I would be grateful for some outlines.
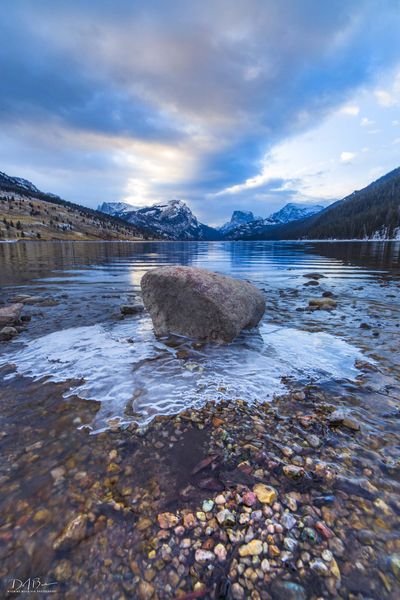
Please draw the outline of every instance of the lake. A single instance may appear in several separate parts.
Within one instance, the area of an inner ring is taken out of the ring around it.
[[[132,597],[149,565],[143,554],[143,536],[150,535],[151,527],[126,529],[133,512],[140,523],[162,508],[174,511],[203,502],[223,483],[231,490],[224,476],[235,452],[235,460],[251,461],[251,451],[238,450],[247,422],[259,422],[260,431],[252,434],[257,450],[265,452],[270,438],[270,462],[286,460],[304,471],[310,459],[309,483],[281,479],[264,462],[264,479],[269,468],[278,492],[298,494],[297,502],[308,507],[308,513],[326,521],[338,540],[335,554],[329,535],[314,542],[301,538],[307,519],[290,543],[275,529],[274,548],[282,545],[283,560],[270,555],[272,574],[294,558],[293,584],[303,585],[308,594],[362,593],[374,598],[395,597],[399,543],[395,514],[400,507],[398,425],[400,392],[399,385],[400,242],[20,242],[0,244],[0,303],[24,295],[33,297],[23,309],[32,318],[17,337],[0,345],[1,446],[4,459],[1,469],[4,558],[1,577],[53,576],[63,597],[75,597],[96,587],[99,597]],[[202,267],[250,281],[265,292],[267,310],[258,329],[242,333],[229,347],[198,344],[178,336],[156,340],[147,313],[123,317],[120,307],[140,300],[140,279],[147,270],[170,263]],[[180,583],[163,580],[158,571],[142,585],[166,590],[161,597],[174,598],[179,585],[186,590],[191,563],[181,548],[174,564]],[[226,446],[215,488],[204,486],[193,476],[193,468],[212,448],[216,455]],[[85,539],[78,545],[56,545],[56,535],[65,524],[65,515],[85,514]],[[233,423],[221,437],[231,436],[231,443],[215,440],[212,425],[192,426],[212,413],[214,419]],[[347,412],[350,427],[330,428],[328,416],[337,407]],[[312,310],[308,302],[326,295],[338,302],[334,310]],[[333,552],[342,576],[338,578],[329,555],[307,575],[301,573],[325,551]],[[265,430],[271,411],[281,412],[282,425]],[[320,443],[300,443],[310,426]],[[144,508],[136,499],[148,493],[156,506]],[[234,481],[237,486],[250,485],[246,479]],[[223,575],[232,583],[240,575]],[[137,556],[132,555],[131,545],[137,546]],[[86,574],[78,573],[83,560]],[[224,546],[230,541],[221,533]],[[257,561],[248,568],[260,569]],[[347,552],[336,550],[341,543]]]

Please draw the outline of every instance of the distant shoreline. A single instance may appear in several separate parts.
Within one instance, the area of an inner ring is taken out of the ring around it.
[[[148,240],[138,239],[134,240],[120,239],[61,239],[46,240],[19,238],[17,239],[0,240],[0,244],[27,243],[27,242],[36,244],[41,243],[119,243],[178,243],[204,243],[208,244],[213,243],[256,243],[260,242],[269,243],[339,243],[351,242],[364,243],[400,242],[400,238],[374,239],[361,239],[357,238],[351,239],[297,239],[289,240],[285,239],[279,240],[194,240],[178,240],[158,239]]]

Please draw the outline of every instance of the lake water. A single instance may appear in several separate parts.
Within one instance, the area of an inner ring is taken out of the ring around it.
[[[335,500],[331,525],[347,546],[347,554],[338,562],[343,573],[341,597],[363,590],[364,598],[395,598],[398,588],[392,583],[396,567],[400,544],[394,515],[400,508],[400,450],[398,439],[400,388],[399,332],[400,300],[400,242],[264,242],[28,243],[0,244],[0,303],[7,303],[19,295],[40,296],[23,310],[32,317],[18,337],[0,345],[0,448],[2,453],[0,510],[4,525],[0,529],[1,553],[0,579],[51,574],[63,583],[66,599],[91,594],[94,587],[99,598],[137,597],[129,585],[131,550],[136,547],[140,563],[144,532],[132,530],[132,515],[110,519],[110,504],[129,498],[130,506],[139,506],[137,497],[150,498],[156,480],[162,492],[154,511],[178,506],[182,488],[193,487],[192,505],[209,493],[194,485],[192,467],[204,456],[207,428],[185,433],[180,447],[176,431],[157,427],[164,417],[191,407],[201,410],[209,401],[219,403],[240,399],[256,408],[266,400],[283,411],[282,423],[300,410],[301,403],[292,402],[297,389],[311,394],[303,409],[306,421],[293,421],[293,444],[297,452],[303,451],[296,437],[313,411],[322,418],[318,432],[325,441],[316,461],[336,477],[321,485],[317,477],[309,481],[308,502],[328,491]],[[122,317],[119,306],[140,301],[140,279],[148,269],[169,264],[198,266],[249,280],[265,292],[267,309],[259,328],[244,332],[230,346],[199,345],[179,336],[156,340],[147,314]],[[68,554],[55,551],[50,542],[65,525],[65,518],[88,512],[94,524],[88,538]],[[331,433],[322,416],[334,406],[345,409],[358,424],[359,431]],[[338,303],[335,311],[309,310],[309,300],[330,293]],[[112,496],[110,489],[119,476],[111,477],[108,462],[117,455],[115,468],[128,492]],[[304,584],[311,598],[328,593],[314,578]],[[277,426],[275,448],[292,444],[290,437]],[[322,276],[317,280],[308,276],[316,273]],[[375,565],[369,575],[367,564]],[[150,516],[148,503],[143,513]]]
[[[14,363],[17,373],[38,379],[46,377],[58,382],[75,380],[67,393],[103,402],[93,425],[94,430],[105,427],[109,418],[129,420],[133,414],[138,421],[147,422],[153,415],[175,412],[189,405],[199,405],[208,399],[245,397],[249,401],[270,399],[286,390],[282,377],[304,382],[350,380],[357,376],[355,361],[365,358],[363,351],[372,352],[376,345],[374,337],[372,347],[359,339],[358,320],[364,317],[364,304],[372,308],[386,297],[389,310],[396,303],[381,291],[389,275],[397,295],[396,277],[399,270],[400,245],[396,243],[282,243],[257,242],[249,243],[224,242],[202,243],[95,243],[4,244],[0,246],[1,286],[4,300],[21,293],[50,296],[60,302],[57,306],[34,310],[36,314],[26,332],[4,349],[0,364]],[[146,270],[166,264],[179,264],[203,267],[240,278],[247,278],[266,292],[267,311],[260,327],[255,331],[243,333],[230,347],[205,346],[199,349],[192,349],[187,340],[176,338],[165,343],[154,338],[149,316],[119,318],[119,306],[140,297],[140,279]],[[321,295],[323,290],[339,295],[340,309],[333,313],[304,311],[310,298]],[[323,273],[320,285],[307,286],[309,272]],[[178,359],[184,349],[189,349],[189,358]],[[350,311],[349,302],[360,304]]]

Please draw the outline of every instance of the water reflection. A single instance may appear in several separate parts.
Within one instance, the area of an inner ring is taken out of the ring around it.
[[[176,264],[201,266],[258,280],[279,276],[283,272],[293,269],[297,272],[312,268],[321,269],[332,275],[342,272],[343,267],[364,266],[363,274],[367,275],[369,271],[382,270],[400,271],[400,242],[338,242],[334,243],[266,242],[256,242],[102,242],[20,242],[13,244],[0,244],[0,285],[7,285],[28,283],[35,279],[45,279],[56,273],[58,277],[65,277],[78,270],[88,271],[101,268],[126,271],[127,267],[146,269],[165,264]]]
[[[101,265],[106,266],[112,264],[125,266],[127,261],[135,262],[145,260],[148,267],[177,262],[184,265],[190,265],[195,261],[200,250],[200,244],[196,242],[188,244],[181,242],[134,242],[130,243],[120,242],[22,242],[12,244],[0,243],[0,285],[28,282],[35,278],[47,278],[54,270],[61,276],[67,272],[82,268],[89,269]]]
[[[345,263],[365,267],[376,267],[387,270],[394,270],[398,271],[400,266],[400,242],[383,242],[375,241],[369,242],[367,241],[353,242],[322,242],[315,244],[311,244],[310,248],[312,252],[317,252],[329,258],[337,258]]]

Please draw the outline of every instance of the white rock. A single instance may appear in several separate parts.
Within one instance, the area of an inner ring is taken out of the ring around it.
[[[197,562],[204,563],[213,562],[215,558],[215,557],[214,553],[203,549],[197,549],[195,553],[195,559]]]

